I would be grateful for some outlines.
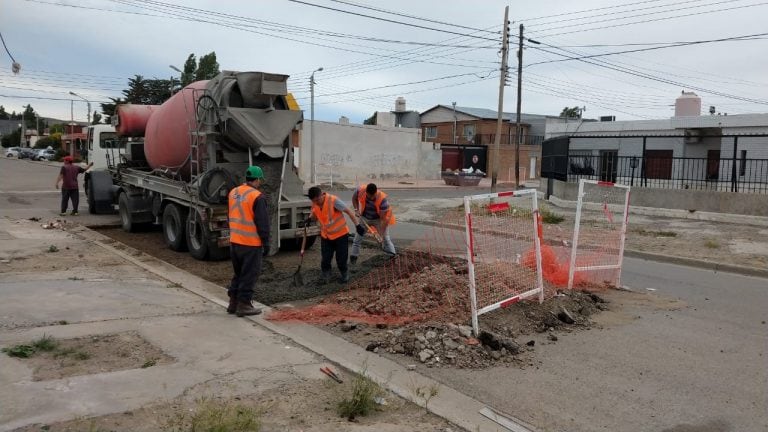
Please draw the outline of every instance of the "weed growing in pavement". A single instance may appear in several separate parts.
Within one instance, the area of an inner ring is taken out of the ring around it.
[[[419,399],[424,401],[424,407],[426,412],[428,412],[428,405],[431,400],[432,399],[439,394],[440,385],[436,383],[429,385],[420,386],[412,379],[410,389],[414,396]]]
[[[720,244],[717,242],[713,240],[706,240],[704,244],[705,246],[706,247],[712,249],[716,249],[720,247]]]
[[[367,376],[365,366],[362,371],[356,375],[351,384],[352,388],[349,396],[343,398],[337,405],[337,413],[342,417],[353,419],[358,416],[364,416],[368,414],[376,408],[375,398],[383,395],[383,390],[380,385]]]
[[[42,337],[32,342],[32,347],[37,351],[44,351],[48,352],[56,350],[60,344],[53,337],[44,334]]]
[[[64,320],[61,320],[57,322],[59,323],[57,324],[62,325],[68,325],[68,321]]]
[[[174,432],[256,432],[261,431],[261,417],[263,413],[259,410],[242,404],[215,400],[209,397],[204,397],[196,400],[196,406],[188,411],[181,408],[170,418],[162,428],[163,431]]]
[[[146,363],[142,364],[141,368],[148,368],[156,365],[156,363],[157,363],[155,359],[150,359],[146,361],[144,362]]]
[[[167,288],[181,288],[184,286],[178,283],[169,283],[167,286]]]
[[[59,251],[58,247],[54,245],[50,245],[47,251],[49,253],[54,253]]]

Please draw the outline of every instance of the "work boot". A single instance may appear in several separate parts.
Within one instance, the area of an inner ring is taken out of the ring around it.
[[[67,213],[66,212],[63,212],[59,213],[59,216],[67,216]]]
[[[351,265],[355,265],[358,259],[358,257],[356,256],[350,256],[350,263]]]
[[[71,216],[77,216],[80,214],[76,211],[72,211],[71,214]]]
[[[237,305],[237,298],[231,294],[229,294],[229,303],[227,309],[227,313],[230,314],[234,314],[236,313]]]
[[[350,281],[349,271],[347,271],[342,273],[340,279],[339,277],[339,282],[343,284],[344,284]]]
[[[322,272],[321,277],[319,283],[321,285],[325,285],[331,282],[331,273],[329,272]]]
[[[262,313],[261,309],[254,308],[251,301],[238,301],[236,309],[236,316],[240,317],[247,316],[258,315]]]

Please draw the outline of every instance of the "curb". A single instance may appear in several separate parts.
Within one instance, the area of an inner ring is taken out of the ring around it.
[[[719,272],[724,272],[764,278],[768,278],[768,269],[765,269],[727,264],[676,256],[625,249],[625,256],[635,258],[665,263],[681,265]]]

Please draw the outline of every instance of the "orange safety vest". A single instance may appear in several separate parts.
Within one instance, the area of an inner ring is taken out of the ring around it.
[[[335,208],[336,196],[326,193],[324,203],[322,208],[318,205],[313,203],[312,208],[312,212],[320,223],[321,231],[321,237],[325,238],[329,240],[334,240],[344,235],[349,233],[343,213],[339,211]]]
[[[382,220],[388,220],[387,226],[395,225],[396,221],[392,209],[391,204],[386,213],[383,216],[380,207],[381,203],[387,196],[387,194],[377,189],[376,197],[374,203],[376,212]],[[361,215],[364,213],[367,197],[366,188],[368,184],[363,184],[358,190],[358,208]]]
[[[230,243],[257,247],[262,245],[254,219],[253,206],[254,202],[262,194],[258,190],[246,184],[243,184],[231,190],[228,196],[228,215],[230,235]]]

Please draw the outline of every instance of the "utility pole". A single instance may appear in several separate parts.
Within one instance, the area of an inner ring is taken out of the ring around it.
[[[316,168],[316,161],[315,157],[316,153],[315,146],[315,133],[314,110],[314,89],[315,83],[314,74],[323,70],[323,67],[320,67],[311,73],[310,80],[311,107],[311,123],[310,136],[311,158],[311,180],[313,185],[317,185]],[[301,156],[303,161],[304,156],[302,151]]]
[[[500,71],[497,126],[494,143],[493,154],[493,162],[491,188],[491,193],[496,192],[496,188],[499,166],[499,149],[501,136],[503,113],[503,104],[504,88],[506,84],[508,59],[508,17],[509,5],[505,9],[503,27],[502,50],[502,59]]]
[[[522,138],[521,123],[521,98],[522,76],[523,44],[523,34],[524,28],[523,24],[520,24],[519,29],[518,65],[517,78],[517,96],[516,119],[516,131],[515,154],[515,170],[516,188],[520,188],[520,142]]]
[[[457,144],[457,127],[456,106],[456,102],[452,102],[453,110],[453,145]]]

